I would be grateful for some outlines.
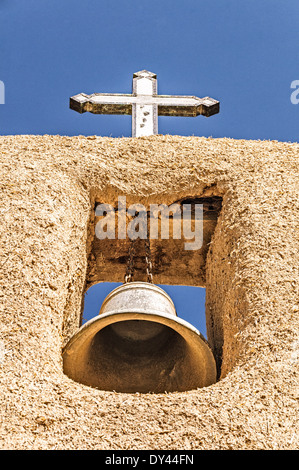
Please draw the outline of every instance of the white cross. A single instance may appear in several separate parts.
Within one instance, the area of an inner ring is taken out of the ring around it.
[[[136,137],[154,135],[158,133],[158,115],[171,116],[192,116],[203,115],[208,117],[219,112],[219,101],[208,97],[200,98],[192,96],[157,95],[157,80],[156,75],[148,71],[144,70],[133,74],[133,87],[132,94],[114,94],[96,93],[89,95],[82,93],[74,96],[70,98],[70,108],[80,113],[88,111],[95,114],[132,114],[132,136]]]

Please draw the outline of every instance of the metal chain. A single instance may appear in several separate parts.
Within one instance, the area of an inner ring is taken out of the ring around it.
[[[135,240],[131,240],[129,250],[128,262],[127,264],[126,271],[124,279],[124,283],[132,282],[133,280],[134,270],[134,266],[135,246]]]
[[[145,254],[146,268],[147,278],[147,282],[152,283],[153,283],[152,265],[151,256],[150,237],[150,226],[149,221],[150,223],[150,217],[147,217],[147,237],[145,240]]]
[[[135,248],[135,240],[131,240],[129,250],[128,260],[127,264],[126,271],[124,278],[124,283],[133,282],[134,271],[135,269],[134,262],[134,258],[136,253]],[[146,266],[147,282],[152,283],[153,283],[152,265],[151,256],[150,245],[150,241],[148,237],[146,240],[145,238],[145,258]]]
[[[146,268],[147,278],[147,282],[152,283],[153,283],[152,265],[151,256],[150,245],[150,241],[148,237],[145,241],[145,254]]]

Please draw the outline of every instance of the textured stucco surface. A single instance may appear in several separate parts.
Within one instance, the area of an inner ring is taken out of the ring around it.
[[[0,177],[1,191],[0,259],[1,307],[0,353],[0,445],[2,449],[298,449],[298,369],[299,351],[298,324],[298,165],[299,145],[289,143],[169,136],[157,136],[135,139],[121,138],[42,136],[1,136],[0,141],[1,163]],[[113,200],[120,194],[127,194],[127,202],[171,202],[183,197],[209,195],[222,196],[223,204],[207,257],[206,272],[208,338],[218,361],[219,381],[208,387],[186,392],[162,394],[127,394],[101,391],[74,382],[63,374],[61,348],[79,326],[88,260],[92,241],[94,202],[97,198]]]

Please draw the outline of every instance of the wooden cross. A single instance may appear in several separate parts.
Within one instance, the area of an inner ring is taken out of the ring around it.
[[[143,70],[133,74],[133,87],[132,94],[116,94],[96,93],[89,95],[82,93],[74,96],[70,98],[70,108],[80,113],[89,112],[96,114],[124,114],[128,115],[132,114],[132,137],[146,136],[158,134],[158,115],[165,116],[192,116],[203,115],[208,117],[219,112],[219,101],[208,97],[200,98],[192,96],[157,95],[157,76],[149,71]]]

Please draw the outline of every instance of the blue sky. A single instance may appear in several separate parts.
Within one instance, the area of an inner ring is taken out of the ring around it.
[[[126,0],[0,0],[0,79],[5,85],[5,104],[0,106],[0,135],[23,134],[97,135],[118,137],[131,135],[131,118],[127,116],[101,116],[88,113],[81,115],[69,109],[69,97],[80,92],[90,93],[97,92],[131,93],[132,73],[146,68],[158,75],[158,93],[208,96],[221,100],[220,114],[207,118],[199,118],[159,117],[159,133],[165,134],[206,136],[299,142],[299,106],[291,103],[291,83],[299,78],[299,0],[183,0]],[[193,323],[199,321],[196,313]]]

